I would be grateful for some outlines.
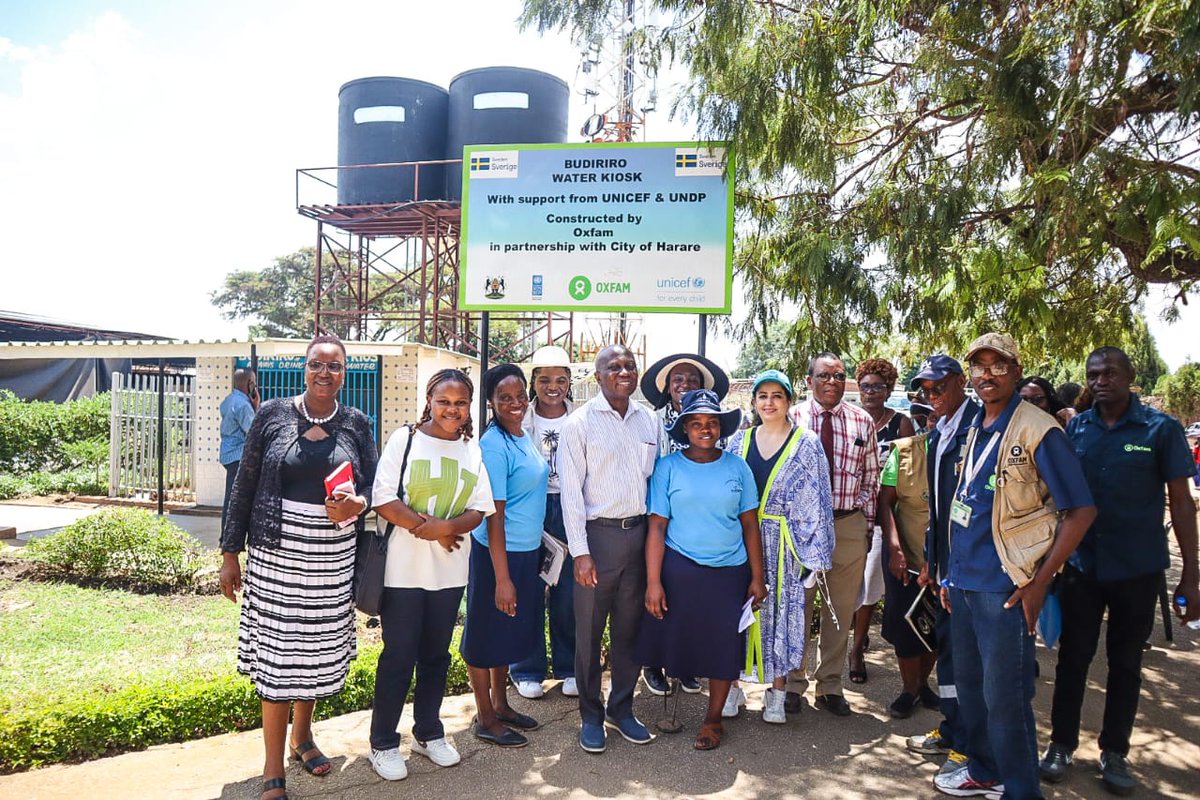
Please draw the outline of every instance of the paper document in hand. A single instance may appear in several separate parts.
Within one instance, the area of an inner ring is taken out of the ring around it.
[[[738,626],[738,633],[742,632],[748,629],[755,621],[753,606],[753,598],[747,598],[742,608]]]
[[[338,499],[356,494],[352,466],[350,461],[344,461],[324,479],[327,497]],[[337,524],[339,528],[345,528],[357,521],[358,515],[354,516]]]
[[[547,585],[553,586],[558,583],[568,550],[566,545],[550,534],[544,531],[542,535],[542,548],[539,575]]]

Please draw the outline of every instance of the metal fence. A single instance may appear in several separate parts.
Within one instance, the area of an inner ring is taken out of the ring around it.
[[[159,375],[114,373],[111,394],[109,496],[158,500]],[[193,475],[193,440],[194,410],[193,377],[184,375],[163,376],[163,474],[164,500],[187,502],[195,499]]]
[[[378,421],[380,402],[380,359],[376,356],[350,356],[347,361],[345,379],[339,395],[339,401],[362,411],[370,419],[373,434],[378,442]],[[257,358],[257,379],[260,396],[263,401],[281,397],[292,397],[305,391],[304,365],[305,356],[268,356]],[[249,368],[251,363],[248,358],[239,358],[236,364],[237,368]]]

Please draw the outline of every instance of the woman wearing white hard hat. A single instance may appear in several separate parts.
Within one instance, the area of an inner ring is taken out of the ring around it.
[[[556,459],[560,430],[567,417],[575,408],[571,398],[571,363],[569,353],[562,347],[550,345],[535,350],[531,360],[530,403],[522,425],[533,444],[540,449],[550,468],[546,501],[545,530],[566,546],[566,534],[562,516]],[[548,665],[544,643],[520,661],[510,665],[510,674],[519,694],[528,699],[539,699],[544,693],[542,683],[546,678],[549,665],[555,678],[561,679],[563,694],[574,697],[578,695],[574,669],[575,629],[573,602],[573,561],[568,552],[557,584],[549,587],[546,600],[549,623],[551,657]]]

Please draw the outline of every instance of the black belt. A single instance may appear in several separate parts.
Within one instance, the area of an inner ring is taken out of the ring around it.
[[[631,529],[644,523],[645,519],[645,515],[637,515],[623,518],[597,518],[589,521],[592,523],[605,527],[613,527],[625,530]]]
[[[839,519],[844,518],[856,513],[861,513],[861,509],[854,508],[852,509],[835,509],[833,512],[833,519]]]

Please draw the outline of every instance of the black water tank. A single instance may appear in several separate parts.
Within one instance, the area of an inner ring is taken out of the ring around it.
[[[454,77],[449,84],[449,119],[446,158],[461,158],[463,145],[478,144],[562,143],[567,141],[569,90],[564,80],[543,72],[515,67],[489,67],[464,72]],[[461,165],[456,164],[446,167],[446,197],[458,200],[461,196]]]
[[[369,77],[347,82],[339,91],[338,166],[444,159],[447,127],[448,92],[440,87],[423,81],[396,77]],[[338,204],[343,205],[392,203],[412,200],[444,199],[445,166],[422,166],[419,171],[419,184],[414,198],[414,176],[417,167],[373,168],[338,170]]]

